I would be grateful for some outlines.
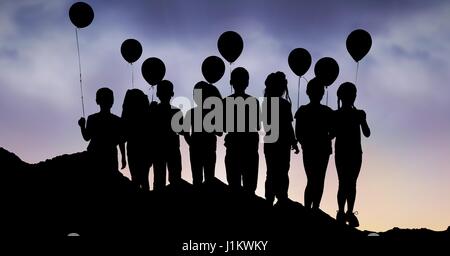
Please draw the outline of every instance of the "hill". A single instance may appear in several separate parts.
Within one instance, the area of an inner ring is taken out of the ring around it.
[[[197,188],[186,182],[169,185],[161,192],[141,191],[118,171],[105,170],[86,152],[60,156],[35,164],[28,164],[12,153],[0,147],[0,162],[4,163],[1,173],[2,177],[0,186],[4,200],[4,211],[2,236],[20,237],[38,234],[40,237],[61,238],[76,234],[85,239],[110,239],[146,241],[141,246],[183,252],[183,245],[191,249],[198,243],[214,242],[224,247],[220,250],[225,250],[226,241],[268,241],[267,251],[301,251],[301,246],[311,241],[349,240],[363,243],[373,241],[396,241],[427,238],[440,239],[449,239],[449,232],[395,230],[381,233],[379,237],[368,236],[369,232],[364,232],[340,225],[332,218],[323,212],[306,210],[301,204],[294,202],[272,206],[260,197],[230,190],[227,185],[218,180]]]

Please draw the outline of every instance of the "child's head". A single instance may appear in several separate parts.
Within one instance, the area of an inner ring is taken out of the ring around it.
[[[310,102],[315,103],[320,103],[323,97],[325,89],[324,90],[324,86],[320,79],[316,78],[313,78],[308,82],[306,90],[306,94],[307,94],[310,100]]]
[[[198,105],[202,105],[205,100],[210,97],[215,97],[220,98],[220,93],[216,87],[215,86],[204,81],[199,81],[194,87],[193,94],[194,102]],[[200,96],[200,92],[201,94],[201,99]]]
[[[265,93],[264,93],[266,97],[281,97],[286,94],[286,98],[290,101],[289,96],[287,84],[288,83],[285,75],[283,72],[277,71],[279,72],[269,74],[266,79],[265,82]]]
[[[157,90],[156,94],[158,98],[159,98],[161,102],[169,102],[172,97],[173,97],[174,93],[173,89],[173,85],[170,81],[166,80],[163,80],[157,84]]]
[[[341,101],[343,106],[353,106],[356,98],[357,92],[356,86],[352,83],[350,82],[346,82],[342,84],[338,88],[337,92],[338,104],[338,108],[342,107],[341,106]]]
[[[230,83],[235,91],[235,92],[239,93],[243,93],[248,86],[249,82],[249,75],[248,71],[245,68],[241,67],[237,67],[239,68],[235,68],[231,73],[231,76]]]
[[[206,97],[205,96],[205,88],[206,88],[208,84],[204,81],[199,81],[201,82],[196,83],[193,89],[193,94],[194,102],[198,105],[202,105],[203,101]]]
[[[126,117],[143,115],[149,111],[149,101],[147,95],[139,89],[129,89],[126,93],[122,107],[123,112],[122,113],[122,117]]]
[[[96,102],[100,107],[101,110],[110,110],[114,102],[114,98],[113,91],[110,89],[105,87],[98,89],[96,95]]]

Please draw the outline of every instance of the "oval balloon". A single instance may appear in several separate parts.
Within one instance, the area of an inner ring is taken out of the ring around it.
[[[369,33],[366,31],[362,29],[358,29],[353,31],[352,31],[347,38],[346,42],[346,46],[349,53],[356,62],[359,62],[369,51],[371,47],[372,43],[372,39]]]
[[[225,32],[219,37],[217,45],[218,45],[218,49],[221,55],[230,63],[232,63],[239,57],[243,50],[244,44],[242,39],[240,35],[237,33],[233,31],[229,31]]]
[[[204,77],[208,82],[212,84],[218,81],[223,77],[225,70],[225,65],[223,61],[220,57],[214,56],[209,56],[203,61],[202,66],[202,73]]]
[[[314,72],[317,78],[321,80],[327,88],[329,86],[335,81],[339,74],[339,66],[338,64],[333,58],[329,57],[324,57],[317,61],[315,65]]]
[[[132,39],[127,39],[122,43],[121,48],[121,53],[124,59],[131,64],[138,60],[141,57],[142,53],[142,47],[138,40]]]
[[[145,80],[152,86],[156,85],[159,82],[164,78],[166,70],[164,63],[160,59],[155,57],[153,57],[146,59],[143,63],[141,69],[142,74]]]
[[[69,12],[69,17],[71,21],[76,27],[80,28],[84,28],[90,25],[92,22],[94,18],[94,12],[90,5],[84,2],[76,2],[70,7]]]
[[[290,52],[288,59],[288,63],[292,71],[298,76],[303,76],[309,69],[311,65],[312,59],[310,54],[306,49],[302,48],[296,48]]]

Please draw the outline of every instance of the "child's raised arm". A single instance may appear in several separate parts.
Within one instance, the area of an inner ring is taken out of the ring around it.
[[[192,118],[193,118],[192,112],[193,114],[193,109],[191,109],[187,111],[186,116],[182,118],[183,130],[178,134],[183,136],[187,144],[190,145],[191,143],[191,135],[189,131],[185,130],[186,129],[188,128],[192,129],[191,124],[192,124],[191,119]]]
[[[87,129],[86,126],[86,121],[84,117],[83,117],[79,119],[78,124],[79,125],[81,130],[82,136],[85,141],[89,141],[91,138],[90,134]]]
[[[366,113],[362,110],[360,110],[361,116],[361,126],[362,132],[365,137],[369,137],[371,134],[371,132],[366,119]]]

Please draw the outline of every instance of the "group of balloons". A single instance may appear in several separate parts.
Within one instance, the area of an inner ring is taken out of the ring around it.
[[[351,32],[348,36],[346,42],[346,46],[347,50],[358,66],[360,60],[366,56],[370,49],[372,44],[372,40],[370,35],[366,30],[358,29]],[[314,68],[314,73],[316,77],[322,81],[326,88],[331,85],[335,81],[339,74],[339,65],[332,57],[325,57],[318,60]],[[305,48],[296,48],[290,52],[288,59],[288,63],[291,69],[299,78],[299,86],[300,84],[300,79],[310,68],[312,60],[310,53]]]
[[[230,65],[237,60],[243,51],[244,43],[241,36],[237,33],[233,31],[227,31],[220,35],[217,44],[218,50],[221,55]],[[372,40],[370,34],[366,31],[358,28],[349,34],[346,41],[346,46],[349,53],[357,64],[357,69],[360,60],[369,52],[372,44]],[[318,60],[314,68],[314,73],[316,77],[322,81],[327,89],[337,78],[339,74],[339,65],[332,57],[325,57]],[[306,73],[309,69],[312,63],[312,58],[309,52],[303,48],[296,48],[290,52],[288,59],[288,63],[291,69],[299,78],[299,88],[300,86],[300,80]],[[156,57],[152,57],[145,60],[142,65],[141,71],[144,78],[152,87],[164,78],[166,71],[163,61]],[[205,80],[212,84],[217,82],[223,77],[225,70],[225,64],[222,58],[213,55],[206,58],[202,64],[201,70]],[[93,10],[87,3],[81,2],[77,2],[70,7],[69,14],[70,19],[77,29],[84,28],[90,25],[94,18],[94,14]],[[143,49],[139,41],[135,39],[126,39],[121,46],[121,53],[123,57],[131,66],[141,57]],[[81,63],[80,66],[80,85],[82,89],[81,78]],[[133,83],[133,70],[132,72],[132,85]]]
[[[217,45],[219,51],[223,58],[231,64],[240,56],[243,50],[244,43],[240,35],[233,31],[227,31],[219,37]],[[91,24],[94,18],[94,12],[90,5],[84,2],[77,2],[72,5],[69,11],[69,15],[71,22],[75,25],[77,29],[85,28]],[[156,57],[152,57],[145,60],[142,65],[141,70],[144,79],[152,86],[154,86],[164,78],[166,71],[163,61]],[[211,83],[215,83],[223,77],[225,70],[225,64],[221,57],[215,56],[209,56],[203,61],[201,70],[205,80]],[[131,66],[141,57],[143,50],[141,43],[137,40],[131,38],[124,41],[121,46],[121,55]],[[80,78],[81,76],[81,63],[80,65]],[[132,72],[132,85],[133,83],[133,70]]]
[[[69,17],[71,21],[76,28],[77,43],[77,47],[79,59],[80,86],[81,92],[81,100],[83,111],[83,115],[84,117],[84,112],[83,89],[81,75],[81,64],[78,39],[78,30],[86,27],[90,25],[94,18],[94,12],[91,6],[84,2],[76,2],[69,8]],[[155,57],[152,57],[147,59],[143,62],[141,70],[144,78],[152,87],[164,78],[166,70],[163,62],[159,59]],[[122,56],[130,65],[132,67],[133,63],[137,61],[141,57],[143,50],[142,46],[138,40],[130,38],[126,40],[122,43],[120,51]],[[132,86],[134,86],[133,69],[132,70]]]
[[[224,59],[229,62],[230,65],[237,60],[237,59],[241,54],[243,50],[244,44],[241,36],[237,33],[233,31],[227,31],[220,35],[218,40],[217,45],[219,52]],[[225,64],[221,58],[217,56],[209,56],[203,61],[202,66],[202,73],[206,81],[212,84],[217,82],[223,77],[225,70]]]
[[[218,43],[218,49],[221,54],[230,64],[238,58],[242,52],[243,48],[243,40],[238,33],[231,31],[223,33],[219,38]],[[152,87],[164,78],[166,70],[163,61],[155,57],[152,57],[147,59],[143,62],[141,70],[144,78]],[[225,70],[225,65],[222,59],[217,56],[209,56],[203,61],[201,69],[205,80],[212,84],[217,82],[223,77]],[[136,39],[126,39],[121,46],[121,53],[124,59],[131,64],[139,59],[142,53],[142,46]]]

